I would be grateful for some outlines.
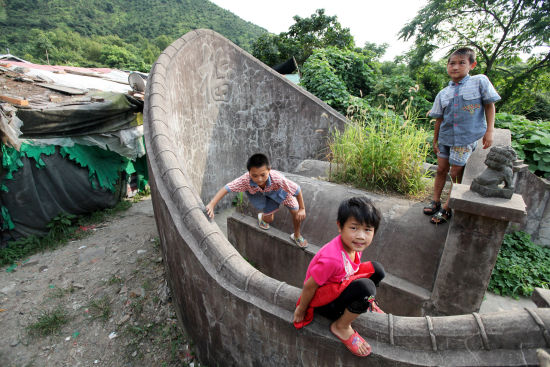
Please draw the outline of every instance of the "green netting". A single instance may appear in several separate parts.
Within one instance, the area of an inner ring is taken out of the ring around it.
[[[89,170],[89,178],[93,188],[96,189],[96,178],[100,187],[114,192],[119,175],[122,170],[128,170],[129,165],[134,172],[138,171],[133,166],[132,162],[116,153],[93,146],[75,145],[71,147],[59,147],[59,153],[64,157],[75,162]],[[45,164],[41,157],[42,154],[49,155],[56,153],[56,146],[34,146],[23,143],[19,152],[13,148],[2,145],[2,166],[7,172],[3,179],[13,179],[13,172],[17,171],[23,164],[20,157],[25,156],[34,160],[37,168],[44,168]],[[7,191],[7,188],[2,183],[0,190]]]
[[[23,163],[20,158],[22,154],[15,149],[16,148],[8,147],[2,143],[1,147],[2,153],[2,166],[7,172],[4,178],[7,179],[13,179],[13,172],[17,171],[19,168],[23,167]]]
[[[148,183],[148,170],[146,156],[138,157],[135,162],[129,160],[127,166],[125,167],[125,171],[129,177],[132,173],[136,173],[137,181],[137,187],[138,191],[143,191]]]
[[[55,146],[51,145],[52,146],[34,146],[26,144],[21,144],[21,152],[25,154],[29,158],[35,159],[36,167],[38,168],[42,168],[46,166],[45,162],[42,160],[41,155],[43,154],[47,156],[55,153]]]
[[[74,161],[83,167],[88,168],[89,172],[89,177],[93,188],[97,189],[94,178],[96,178],[101,188],[107,189],[114,193],[115,186],[119,178],[119,174],[128,164],[129,160],[113,152],[104,150],[97,147],[80,145],[75,144],[73,147],[60,147],[60,154],[64,157]]]
[[[1,212],[0,228],[2,231],[7,230],[11,230],[14,228],[14,224],[12,220],[8,210],[5,206],[1,206],[0,212]]]

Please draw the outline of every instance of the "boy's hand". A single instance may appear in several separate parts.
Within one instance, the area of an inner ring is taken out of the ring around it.
[[[438,141],[434,141],[433,144],[433,150],[436,155],[437,156],[440,152],[439,148],[438,147]]]
[[[296,217],[299,221],[303,221],[306,217],[306,215],[305,208],[301,209],[299,209],[297,213]]]
[[[483,149],[486,149],[492,146],[493,140],[493,131],[488,129],[487,130],[482,140],[483,144]]]
[[[294,317],[293,322],[296,323],[302,322],[305,316],[305,310],[303,310],[299,307],[301,306],[297,306],[294,313]]]
[[[214,218],[214,208],[212,204],[210,202],[207,206],[206,204],[206,211],[209,217],[212,219]]]

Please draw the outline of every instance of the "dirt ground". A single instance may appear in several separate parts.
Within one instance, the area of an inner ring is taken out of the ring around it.
[[[0,270],[0,323],[1,327],[0,352],[0,366],[199,366],[189,341],[179,327],[166,282],[150,197],[135,203],[127,210],[90,229],[90,235],[82,239],[73,241],[53,251],[36,254],[18,264],[16,268],[5,267]],[[50,335],[43,336],[39,331],[59,325],[59,329]]]

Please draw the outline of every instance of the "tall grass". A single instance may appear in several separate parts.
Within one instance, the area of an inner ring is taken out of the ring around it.
[[[348,122],[344,131],[335,131],[329,144],[331,152],[331,162],[336,164],[331,173],[331,181],[351,184],[355,187],[386,192],[395,192],[410,196],[416,196],[425,189],[425,173],[422,166],[429,151],[429,147],[426,141],[428,134],[424,129],[414,124],[417,118],[415,114],[410,111],[403,117],[386,109],[384,113],[370,119],[365,113],[353,113],[354,117]]]

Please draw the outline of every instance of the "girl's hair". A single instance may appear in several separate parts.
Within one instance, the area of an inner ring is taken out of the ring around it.
[[[476,54],[474,50],[468,47],[463,47],[455,50],[449,57],[448,62],[452,56],[467,56],[470,63],[471,64],[473,64],[476,60]]]
[[[376,231],[380,223],[382,216],[379,210],[374,205],[371,200],[365,197],[353,197],[343,201],[339,206],[337,218],[338,223],[342,226],[350,217],[354,217],[358,221],[363,224],[373,227]]]
[[[269,169],[271,169],[269,162],[269,161],[266,155],[259,153],[258,153],[251,155],[247,162],[247,169],[249,172],[252,167],[259,168],[265,166]]]

